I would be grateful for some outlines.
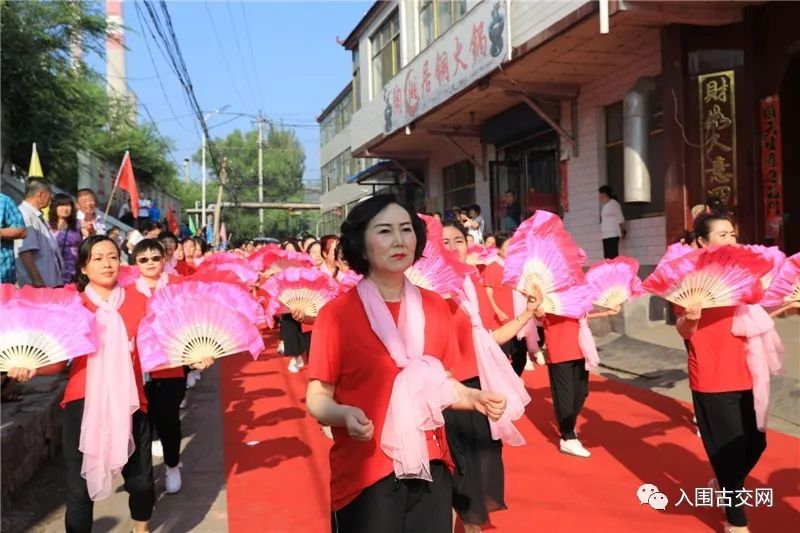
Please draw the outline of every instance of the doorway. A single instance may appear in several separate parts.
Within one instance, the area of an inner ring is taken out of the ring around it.
[[[800,54],[796,54],[788,64],[779,91],[781,109],[781,125],[783,168],[782,182],[784,207],[783,226],[783,250],[788,256],[800,252],[800,152],[797,148],[800,144],[800,92]]]

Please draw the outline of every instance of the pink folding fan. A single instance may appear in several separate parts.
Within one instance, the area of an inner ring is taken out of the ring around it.
[[[317,316],[321,308],[331,300],[337,296],[339,289],[338,283],[328,275],[315,268],[289,268],[271,277],[264,285],[264,290],[270,296],[265,313],[267,317],[268,324],[272,327],[273,316],[297,310],[301,310],[307,316]]]
[[[699,306],[703,308],[722,307],[756,303],[760,300],[763,294],[760,279],[772,269],[772,263],[758,254],[743,247],[729,245],[699,249],[662,264],[643,283],[643,288],[649,292],[662,297],[682,307]]]
[[[585,275],[589,284],[593,286],[597,293],[597,297],[594,301],[594,304],[611,309],[617,308],[630,299],[644,294],[640,280],[637,275],[639,264],[635,259],[623,256],[619,256],[614,259],[601,261],[592,266]]]
[[[272,268],[279,270],[284,270],[288,268],[310,268],[314,267],[313,261],[308,254],[300,252],[282,250],[274,247],[265,247],[255,252],[248,257],[248,262],[259,272],[263,272]]]
[[[800,301],[800,252],[787,258],[773,278],[760,303],[764,306],[769,308],[780,307],[789,303]]]

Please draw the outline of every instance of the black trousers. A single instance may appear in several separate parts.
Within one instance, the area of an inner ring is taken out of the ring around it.
[[[520,340],[515,337],[509,341],[502,345],[501,348],[506,355],[511,359],[511,364],[514,371],[519,377],[523,373],[527,360],[527,346],[525,340]]]
[[[576,439],[575,427],[578,416],[588,395],[588,380],[589,374],[585,367],[585,363],[583,359],[564,362],[548,364],[548,372],[555,413],[562,440]]]
[[[93,503],[89,496],[85,479],[81,475],[83,454],[79,449],[81,427],[84,405],[84,400],[76,400],[65,405],[62,433],[62,438],[66,477],[67,495],[65,521],[65,529],[67,533],[91,533],[93,520]],[[146,413],[137,410],[132,417],[132,433],[136,448],[122,471],[125,482],[124,487],[129,494],[129,508],[132,519],[136,521],[147,521],[151,517],[155,501],[155,495],[153,482],[150,440],[150,429]]]
[[[766,446],[766,434],[757,429],[752,390],[716,393],[692,392],[694,408],[698,426],[703,444],[720,488],[734,492],[744,488],[744,481],[758,461]],[[744,505],[737,507],[738,499],[732,498],[732,506],[725,508],[727,520],[731,525],[742,527],[748,524]]]
[[[169,468],[178,466],[180,455],[181,433],[180,406],[185,394],[185,378],[170,378],[160,379],[153,379],[144,387],[148,400],[148,416],[154,440],[157,435],[161,442],[164,454],[164,462]]]
[[[616,258],[619,254],[619,237],[610,238],[602,239],[604,255],[604,259],[612,259]]]
[[[361,492],[355,500],[340,510],[332,513],[332,533],[450,533],[452,529],[452,478],[445,464],[434,460],[431,464],[432,483],[420,479],[398,480],[393,473]]]

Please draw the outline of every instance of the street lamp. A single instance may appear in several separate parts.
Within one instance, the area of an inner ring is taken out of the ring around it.
[[[202,224],[203,226],[207,225],[207,211],[206,188],[207,181],[206,162],[206,148],[207,142],[206,133],[206,128],[201,127],[202,139],[202,150],[201,173],[201,204]],[[212,116],[224,112],[231,105],[226,105],[218,109],[203,114],[204,123]]]

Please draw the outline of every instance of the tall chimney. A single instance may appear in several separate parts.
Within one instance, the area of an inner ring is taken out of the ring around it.
[[[128,96],[124,41],[123,4],[121,0],[106,0],[107,22],[110,31],[106,46],[107,60],[107,94],[114,99],[123,100]]]

